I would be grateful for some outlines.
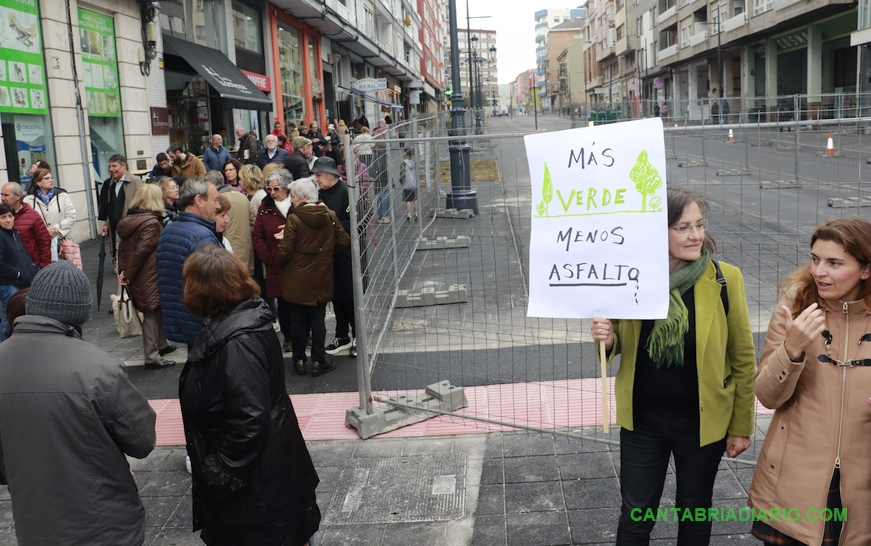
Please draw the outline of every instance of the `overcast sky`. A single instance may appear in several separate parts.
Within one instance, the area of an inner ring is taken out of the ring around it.
[[[498,78],[500,85],[514,80],[524,70],[535,68],[535,12],[542,9],[559,9],[576,8],[586,0],[545,0],[536,7],[536,2],[493,0],[468,0],[469,15],[473,17],[480,16],[491,16],[483,19],[470,19],[469,23],[470,27],[497,31],[497,48]],[[458,28],[466,28],[466,1],[457,0],[458,20]]]

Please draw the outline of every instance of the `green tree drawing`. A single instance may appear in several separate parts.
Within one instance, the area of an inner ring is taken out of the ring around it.
[[[635,164],[630,172],[630,178],[635,184],[635,188],[642,196],[642,211],[648,211],[647,201],[649,196],[653,196],[658,188],[662,187],[662,179],[655,167],[650,163],[647,152],[642,150]],[[658,210],[661,206],[661,199],[651,199],[651,209]]]
[[[537,211],[539,216],[548,217],[548,208],[553,196],[553,188],[551,175],[546,161],[544,164],[544,176],[542,190],[543,201],[537,206]]]

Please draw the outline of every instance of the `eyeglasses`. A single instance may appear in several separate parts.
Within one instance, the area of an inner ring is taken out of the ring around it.
[[[265,189],[269,192],[277,191],[281,189],[281,186],[276,186],[274,187],[266,187]]]
[[[708,222],[707,220],[703,220],[693,225],[689,224],[685,224],[674,226],[670,228],[680,235],[689,235],[691,229],[696,229],[699,233],[703,233],[707,230]]]

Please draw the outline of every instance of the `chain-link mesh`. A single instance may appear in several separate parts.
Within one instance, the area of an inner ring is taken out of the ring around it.
[[[527,318],[529,250],[531,219],[530,180],[522,135],[535,131],[570,129],[573,116],[485,118],[484,136],[468,136],[471,186],[477,193],[478,215],[445,217],[443,198],[451,189],[451,148],[458,139],[445,136],[451,124],[447,112],[393,130],[374,145],[374,160],[383,166],[369,169],[371,181],[359,200],[362,298],[358,303],[358,340],[365,338],[365,358],[361,358],[361,408],[378,407],[390,396],[411,396],[432,383],[447,381],[464,389],[469,405],[432,425],[453,432],[502,430],[511,427],[567,433],[601,442],[614,442],[614,426],[608,434],[602,433],[598,363],[587,320]],[[776,121],[740,122],[741,115],[725,124],[693,124],[664,119],[668,185],[690,185],[711,202],[709,234],[716,239],[719,259],[737,265],[743,272],[757,351],[761,351],[768,322],[777,300],[776,288],[793,269],[807,260],[810,234],[819,223],[832,218],[858,215],[871,219],[871,194],[861,181],[868,178],[871,138],[868,118],[812,118],[806,110],[787,124]],[[407,201],[401,188],[410,167],[417,177],[417,218],[409,222]],[[757,439],[741,459],[752,465],[771,414],[759,406]],[[443,304],[401,307],[425,295],[442,296]],[[448,248],[423,250],[441,237]],[[400,166],[406,149],[412,166]]]

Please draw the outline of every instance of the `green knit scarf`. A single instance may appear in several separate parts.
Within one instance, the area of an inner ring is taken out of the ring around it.
[[[669,275],[669,283],[670,293],[668,314],[666,318],[656,320],[646,347],[651,358],[656,364],[658,369],[663,363],[668,367],[673,365],[684,366],[684,336],[689,328],[688,311],[682,299],[682,295],[695,284],[707,267],[710,260],[710,254],[707,250],[703,252],[699,259],[689,263],[676,272]]]

